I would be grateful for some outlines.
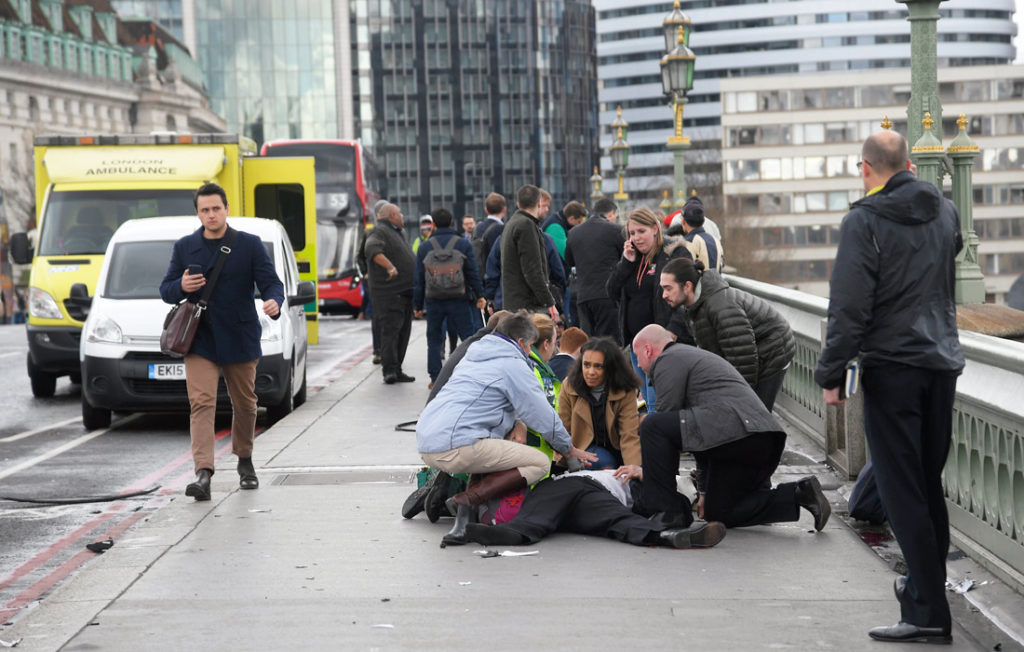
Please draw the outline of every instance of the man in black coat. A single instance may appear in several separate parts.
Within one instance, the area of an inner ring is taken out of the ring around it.
[[[950,642],[951,618],[944,588],[949,540],[949,524],[941,477],[951,442],[956,378],[965,366],[957,331],[954,291],[955,257],[963,246],[957,210],[932,184],[917,180],[910,170],[905,138],[892,130],[873,134],[864,144],[859,168],[867,197],[854,203],[841,223],[839,244],[831,279],[826,342],[814,374],[828,405],[842,405],[840,391],[849,361],[860,356],[865,427],[882,503],[910,572],[896,580],[895,590],[902,613],[899,624],[870,630],[871,638],[886,641]]]
[[[206,183],[196,191],[194,202],[202,227],[175,243],[168,269],[160,287],[160,295],[165,302],[174,304],[186,299],[197,303],[222,247],[230,248],[201,320],[192,346],[185,358],[186,387],[191,408],[190,432],[196,478],[186,488],[186,495],[201,501],[210,500],[210,479],[214,472],[214,427],[219,376],[223,376],[232,404],[232,450],[237,455],[241,489],[256,489],[259,484],[252,461],[257,405],[255,390],[256,367],[261,354],[260,340],[262,331],[252,298],[254,286],[259,288],[263,301],[262,312],[273,319],[278,319],[284,299],[284,287],[259,237],[231,229],[227,224],[228,208],[226,192],[218,184]],[[195,273],[189,271],[193,264],[201,269]]]
[[[376,226],[367,237],[364,249],[369,265],[369,277],[373,309],[378,317],[383,378],[385,383],[414,382],[415,378],[404,373],[402,368],[411,332],[411,324],[413,313],[413,285],[416,260],[403,230],[404,218],[400,209],[393,203],[380,208]]]
[[[771,488],[770,480],[780,461],[787,436],[739,372],[723,358],[688,345],[674,343],[672,333],[654,323],[642,329],[632,341],[639,365],[652,379],[657,397],[657,411],[640,422],[643,485],[642,513],[689,513],[689,501],[675,490],[680,451],[693,452],[698,466],[698,515],[734,527],[799,520],[801,506],[813,514],[815,529],[821,531],[832,512],[817,479],[812,476]]]
[[[522,309],[532,312],[548,312],[556,305],[548,284],[549,274],[545,242],[539,225],[541,197],[541,188],[527,184],[517,191],[518,210],[509,220],[502,233],[501,252],[501,271],[502,307],[513,312]]]
[[[602,198],[595,203],[593,215],[583,223],[569,231],[565,252],[566,269],[571,273],[572,268],[576,267],[576,299],[580,328],[591,337],[604,336],[611,337],[621,344],[621,337],[618,318],[618,297],[609,297],[606,287],[608,279],[622,255],[625,238],[622,228],[615,224],[617,208],[613,200]]]

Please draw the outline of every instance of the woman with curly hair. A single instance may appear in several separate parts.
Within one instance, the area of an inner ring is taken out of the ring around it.
[[[571,369],[562,387],[557,406],[558,412],[576,447],[596,454],[599,458],[590,468],[598,469],[641,464],[641,447],[638,431],[638,413],[635,394],[640,382],[623,352],[611,338],[591,338],[581,347],[580,356]]]
[[[643,207],[630,212],[627,223],[627,239],[624,245],[622,257],[607,281],[608,296],[619,298],[620,327],[624,343],[630,346],[630,354],[633,368],[642,382],[641,392],[647,404],[647,412],[655,412],[655,395],[653,387],[638,365],[631,344],[633,337],[644,327],[650,324],[659,324],[675,334],[680,342],[693,343],[681,315],[673,320],[673,309],[663,300],[660,285],[660,273],[669,260],[679,257],[693,258],[687,243],[682,237],[662,236],[662,218],[651,209]]]

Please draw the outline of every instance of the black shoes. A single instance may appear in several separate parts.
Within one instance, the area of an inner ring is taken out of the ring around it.
[[[239,458],[237,469],[240,479],[239,485],[242,490],[251,490],[259,488],[259,482],[254,469],[251,457],[249,458]]]
[[[510,528],[499,525],[488,525],[477,523],[468,523],[466,527],[465,540],[474,542],[485,545],[525,545],[527,542],[525,537],[518,532]]]
[[[425,486],[429,489],[425,499],[424,509],[429,521],[432,523],[437,522],[442,515],[449,515],[446,505],[451,480],[451,476],[447,473],[442,471],[438,471]]]
[[[684,529],[672,529],[661,531],[659,535],[659,541],[661,545],[678,549],[699,548],[711,548],[725,538],[726,529],[723,523],[715,521],[707,522],[695,523]]]
[[[420,513],[424,511],[426,498],[431,488],[429,482],[413,491],[404,502],[401,511],[402,516],[407,519],[411,519]]]
[[[400,371],[396,374],[390,374],[384,375],[383,380],[384,384],[393,384],[397,382],[406,383],[415,382],[415,378]]]
[[[186,487],[185,496],[194,497],[196,501],[208,501],[211,499],[210,486],[210,482],[213,471],[209,469],[202,468],[197,471],[194,481]]]
[[[952,638],[950,630],[937,627],[919,627],[909,623],[901,622],[895,625],[872,628],[868,633],[872,639],[887,642],[920,642],[938,644],[952,644]]]
[[[795,494],[797,504],[810,512],[814,518],[814,526],[817,531],[821,531],[829,519],[831,512],[830,503],[824,495],[817,477],[809,476],[798,481]]]
[[[475,516],[477,508],[473,505],[465,504],[458,504],[456,509],[455,522],[450,531],[443,536],[441,544],[441,548],[451,545],[463,545],[471,541],[467,536],[467,527]]]

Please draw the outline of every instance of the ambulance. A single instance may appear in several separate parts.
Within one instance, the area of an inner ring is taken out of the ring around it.
[[[255,141],[235,134],[127,134],[90,136],[44,136],[34,139],[37,235],[33,243],[25,232],[11,235],[11,258],[18,264],[31,264],[27,327],[28,346],[27,369],[35,397],[53,396],[57,378],[68,375],[74,383],[81,382],[79,347],[83,327],[109,240],[118,227],[129,219],[194,214],[193,192],[205,182],[215,182],[226,190],[230,215],[269,218],[281,222],[292,244],[301,280],[317,281],[315,181],[314,158],[259,158]],[[304,306],[309,344],[316,344],[319,335],[316,298]]]

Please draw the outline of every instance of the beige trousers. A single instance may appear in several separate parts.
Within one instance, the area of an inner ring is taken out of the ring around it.
[[[252,456],[257,408],[257,399],[254,388],[257,360],[220,366],[204,357],[190,353],[185,358],[187,392],[191,407],[190,424],[191,445],[195,471],[204,468],[214,471],[215,418],[219,375],[223,374],[232,406],[232,452],[242,459]]]
[[[421,458],[428,466],[440,469],[451,474],[460,473],[487,473],[517,468],[528,484],[532,485],[547,474],[551,463],[547,455],[535,448],[521,444],[501,439],[488,438],[478,440],[472,444],[439,453],[421,453]]]

